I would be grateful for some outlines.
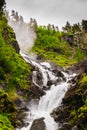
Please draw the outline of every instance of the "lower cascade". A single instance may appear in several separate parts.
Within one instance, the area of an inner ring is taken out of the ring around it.
[[[40,63],[31,59],[26,55],[21,53],[22,57],[29,63],[33,65],[32,66],[36,67],[36,69],[37,70],[33,71],[32,82],[36,85],[34,86],[38,87],[45,92],[45,95],[42,96],[39,101],[37,101],[34,99],[33,99],[28,103],[29,111],[27,114],[26,121],[28,125],[26,127],[20,128],[22,129],[17,128],[17,130],[58,130],[59,126],[54,120],[52,116],[51,118],[51,113],[56,107],[61,106],[62,100],[66,92],[70,86],[70,82],[69,82],[72,78],[76,76],[76,74],[69,74],[61,70],[57,70],[55,73],[53,70],[53,68],[51,64],[46,62]],[[40,74],[40,79],[38,82],[37,76],[39,72]]]

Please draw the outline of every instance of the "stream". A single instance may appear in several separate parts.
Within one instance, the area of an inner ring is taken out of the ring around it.
[[[37,119],[44,118],[45,125],[45,129],[48,130],[57,130],[59,126],[58,125],[51,116],[50,114],[53,110],[55,108],[59,106],[61,106],[62,100],[64,96],[70,85],[69,81],[76,75],[75,73],[71,75],[62,71],[61,72],[62,76],[60,75],[61,76],[56,76],[55,73],[52,72],[52,68],[51,64],[46,62],[40,63],[31,59],[26,55],[21,53],[21,55],[26,61],[27,62],[34,66],[34,67],[38,68],[37,71],[35,71],[33,72],[32,81],[36,86],[43,90],[44,92],[45,91],[45,95],[41,97],[38,103],[34,100],[31,100],[28,105],[30,111],[27,113],[27,117],[26,122],[30,124],[26,127],[21,128],[20,130],[31,130],[31,128],[33,121]],[[40,72],[42,76],[41,75],[42,79],[42,83],[40,86],[37,81],[37,77],[38,71]],[[47,86],[47,83],[48,81],[52,81],[53,83],[50,87],[49,89],[49,86]],[[45,86],[45,90],[44,90],[44,86]],[[17,130],[19,130],[18,128]]]
[[[25,24],[25,23],[21,25],[20,22],[13,21],[12,19],[8,19],[9,23],[15,31],[17,40],[19,44],[21,52],[20,53],[22,57],[23,57],[26,62],[30,64],[36,68],[33,72],[32,77],[32,81],[34,85],[46,93],[42,96],[38,102],[35,100],[31,100],[28,104],[29,111],[27,113],[26,121],[29,125],[20,129],[15,129],[18,130],[43,130],[41,127],[41,129],[35,128],[37,129],[32,129],[33,120],[34,121],[37,119],[43,118],[44,124],[45,124],[45,128],[44,130],[58,130],[59,126],[59,124],[55,122],[53,118],[51,116],[51,112],[57,107],[61,106],[62,104],[62,100],[66,92],[70,86],[71,84],[69,81],[77,74],[71,74],[71,75],[61,70],[57,71],[59,72],[53,72],[53,68],[51,64],[47,62],[40,62],[35,60],[34,56],[29,56],[25,54],[28,54],[28,49],[29,49],[34,45],[34,41],[36,37],[36,35],[34,31],[29,25],[30,24]],[[49,86],[48,84],[50,80],[51,84]],[[39,80],[38,77],[38,73],[39,75]],[[21,36],[20,34],[21,31]]]

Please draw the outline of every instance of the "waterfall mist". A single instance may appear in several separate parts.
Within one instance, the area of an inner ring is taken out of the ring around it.
[[[33,19],[29,23],[25,23],[22,16],[18,16],[18,13],[14,11],[13,11],[11,15],[9,17],[9,13],[7,16],[8,20],[8,24],[14,29],[16,36],[16,38],[20,47],[21,52],[27,54],[28,54],[30,49],[31,49],[34,44],[35,38],[36,40],[36,35],[34,27],[34,23],[32,23]],[[7,15],[7,12],[6,13]]]

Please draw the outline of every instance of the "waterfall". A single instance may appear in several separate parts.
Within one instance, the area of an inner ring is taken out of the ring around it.
[[[9,19],[7,16],[8,22],[8,24],[14,29],[16,36],[16,38],[19,44],[21,52],[24,53],[28,54],[30,49],[31,49],[34,44],[35,38],[36,40],[36,35],[35,31],[33,27],[31,27],[29,23],[22,22],[19,20],[20,21],[13,20],[15,19],[11,16],[9,16]]]
[[[46,128],[45,130],[57,130],[59,126],[58,125],[51,116],[50,114],[53,110],[55,108],[59,106],[61,106],[62,100],[64,96],[70,85],[70,84],[68,81],[72,79],[75,75],[75,74],[70,75],[62,71],[59,71],[59,73],[61,74],[57,75],[53,72],[51,64],[46,62],[40,63],[33,58],[32,57],[31,55],[25,55],[28,53],[28,49],[29,49],[33,46],[36,35],[33,29],[27,24],[23,23],[21,27],[21,24],[17,22],[10,19],[9,22],[9,23],[13,28],[16,34],[16,37],[20,47],[21,52],[20,53],[21,55],[25,60],[27,62],[36,68],[37,68],[34,72],[33,70],[32,80],[33,84],[37,87],[45,91],[45,95],[41,97],[38,103],[34,100],[31,100],[28,105],[30,111],[26,113],[28,114],[27,115],[26,122],[30,124],[29,125],[20,129],[19,128],[15,130],[31,130],[31,128],[32,124],[35,119],[44,118],[44,120]],[[38,81],[37,77],[39,72],[40,76],[41,74],[40,81]],[[48,82],[51,81],[50,87],[48,86]],[[21,36],[20,34],[21,31]],[[44,88],[45,86],[45,90]]]
[[[68,81],[72,79],[75,75],[75,74],[70,75],[62,71],[61,73],[62,73],[64,77],[59,77],[55,75],[56,74],[52,72],[52,68],[50,64],[45,62],[43,63],[39,63],[31,59],[26,55],[21,53],[22,56],[26,61],[27,62],[38,68],[38,70],[42,75],[42,81],[43,79],[42,85],[39,85],[36,80],[35,78],[37,75],[37,73],[34,73],[33,75],[33,79],[32,79],[34,84],[38,87],[42,89],[43,89],[44,86],[48,88],[47,83],[49,80],[53,80],[55,84],[56,81],[56,84],[50,85],[52,86],[48,89],[44,90],[46,94],[40,98],[39,103],[37,103],[33,100],[30,101],[28,106],[30,110],[27,114],[27,122],[31,124],[30,125],[26,127],[21,128],[21,130],[30,130],[32,123],[35,119],[38,119],[44,117],[44,121],[46,126],[46,130],[57,130],[58,126],[58,125],[50,115],[50,114],[53,110],[55,108],[61,105],[62,100],[66,92],[70,85],[70,83]],[[58,78],[62,79],[60,81],[61,82],[57,82],[58,80]],[[63,79],[65,77],[66,80]],[[37,72],[36,70],[35,72]]]

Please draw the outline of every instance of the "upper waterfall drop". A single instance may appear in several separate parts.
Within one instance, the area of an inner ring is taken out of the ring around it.
[[[35,38],[36,40],[36,35],[34,27],[35,22],[34,24],[35,20],[32,19],[31,21],[31,18],[29,23],[25,23],[22,16],[18,16],[18,13],[14,11],[13,11],[11,15],[9,14],[8,16],[6,11],[6,15],[8,20],[8,24],[14,29],[16,36],[16,38],[19,44],[21,52],[25,54],[28,54],[30,49],[31,49],[34,44]]]

